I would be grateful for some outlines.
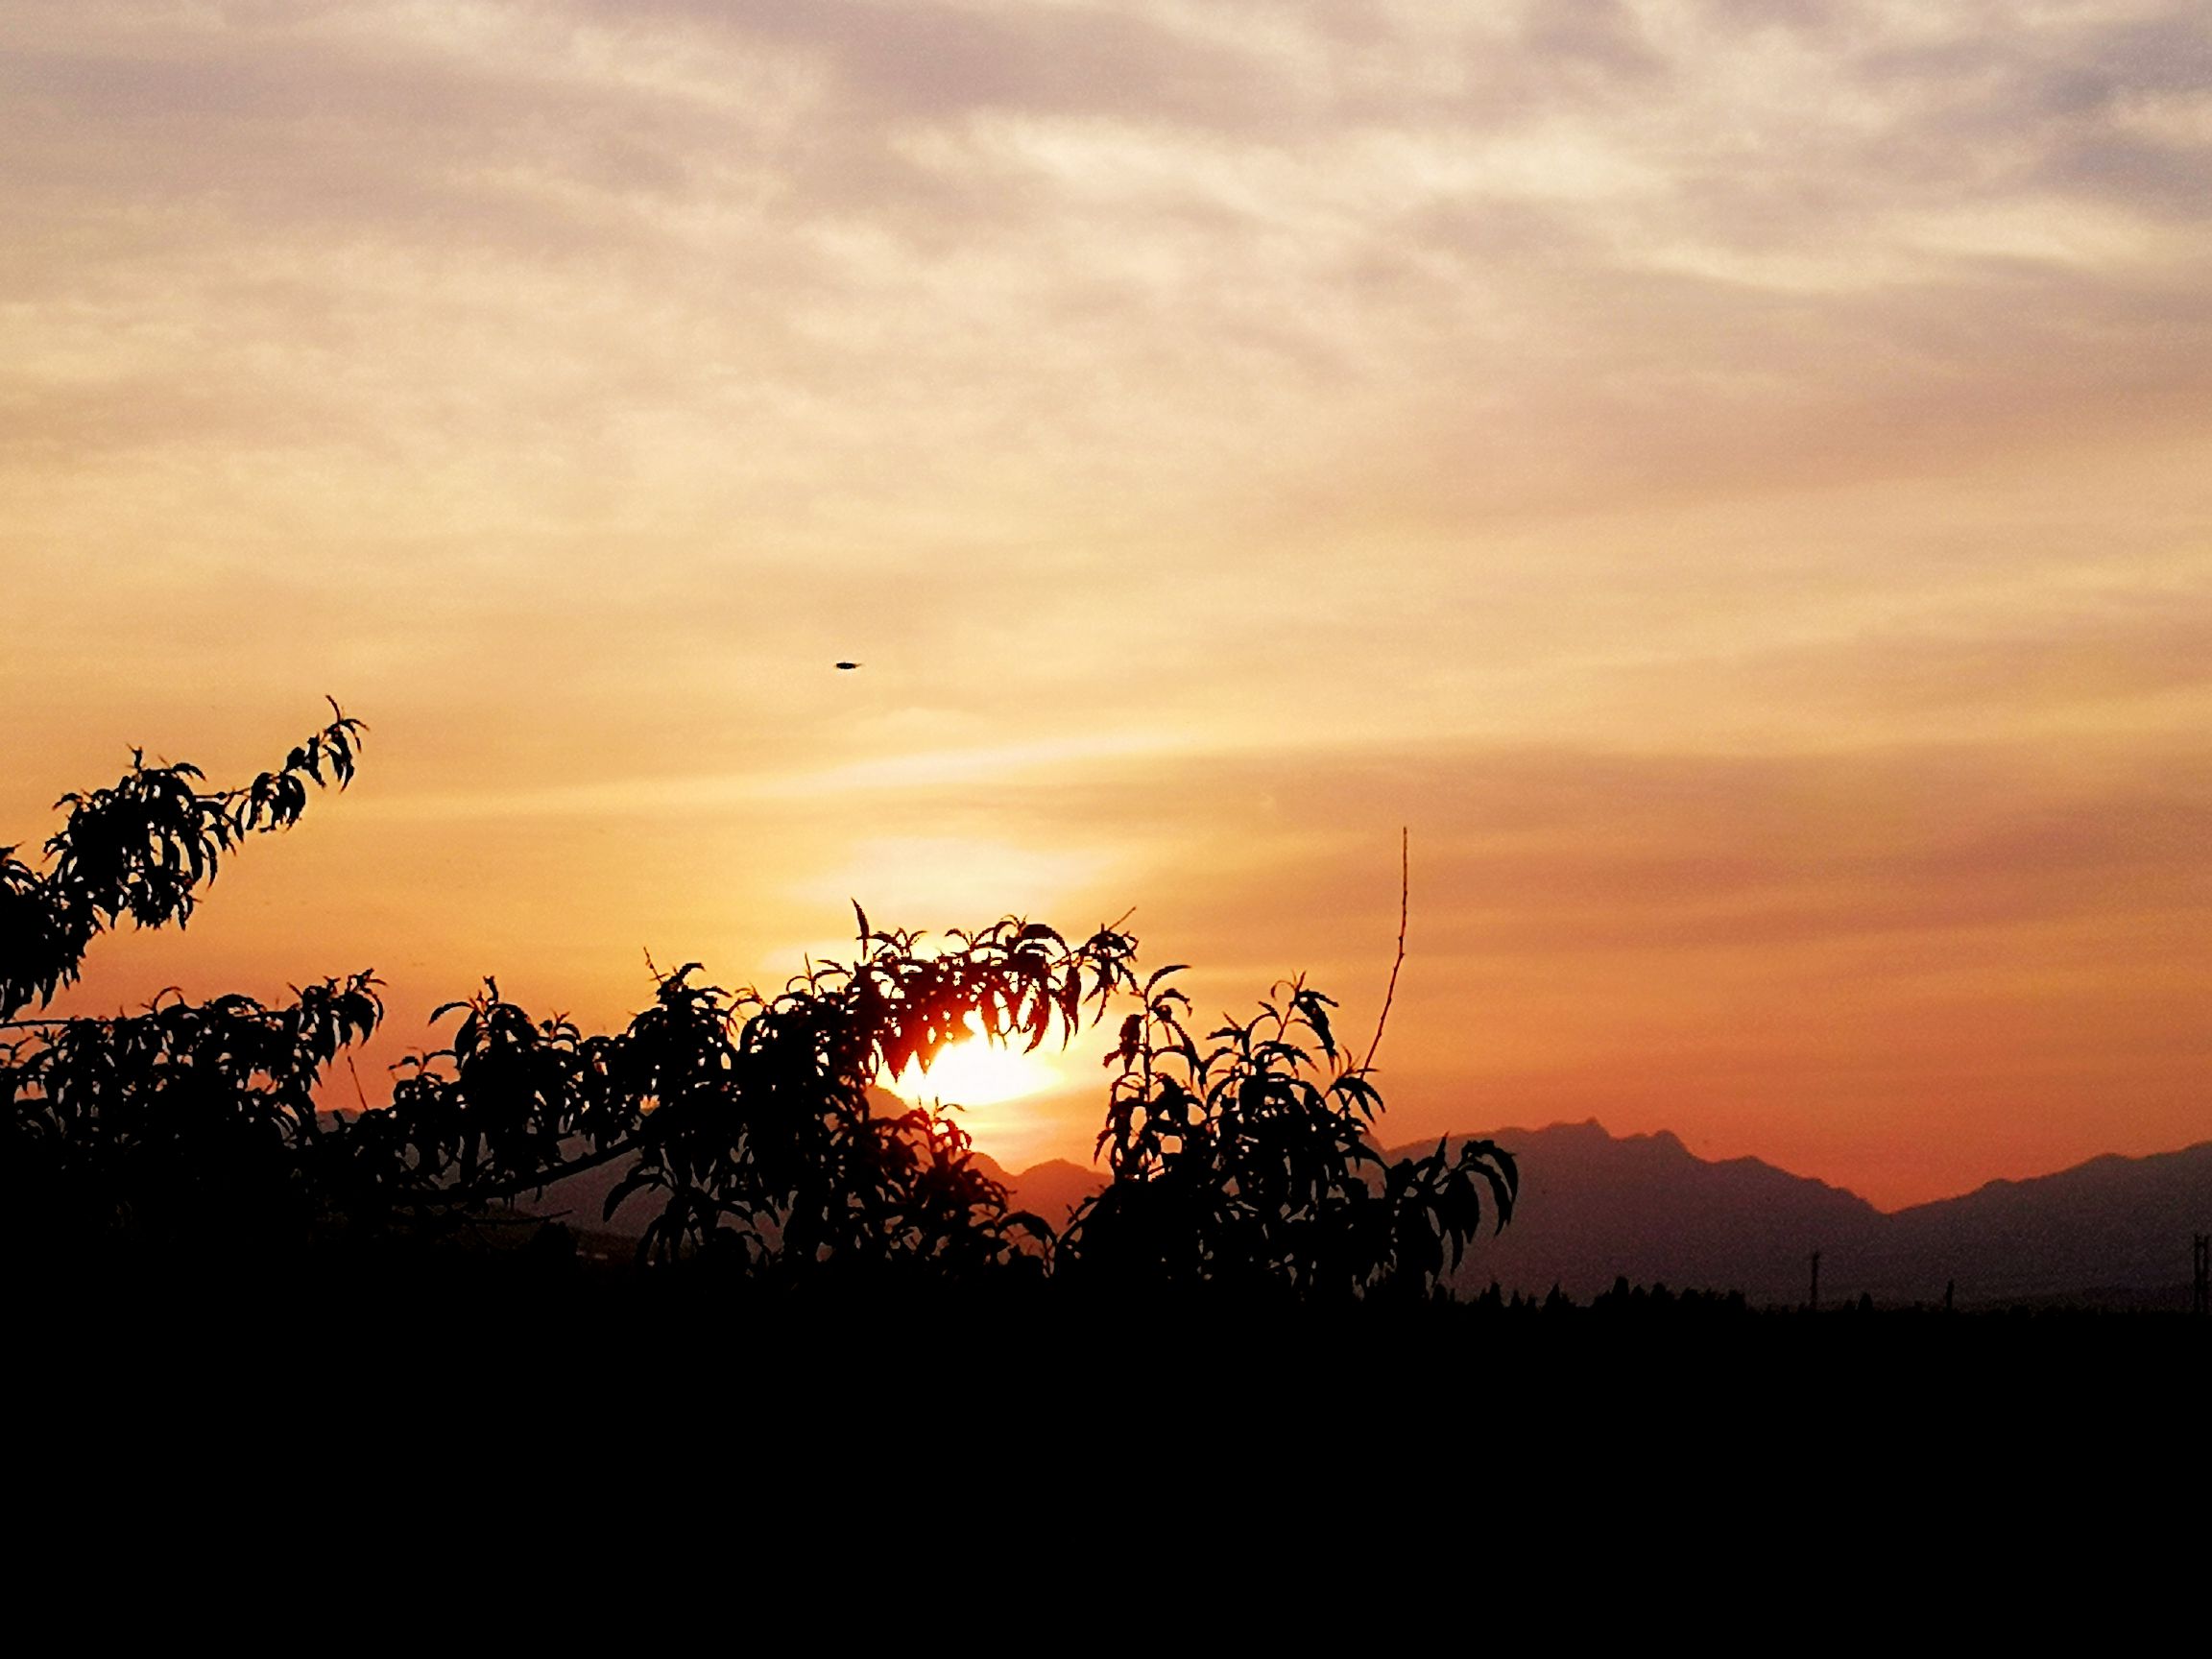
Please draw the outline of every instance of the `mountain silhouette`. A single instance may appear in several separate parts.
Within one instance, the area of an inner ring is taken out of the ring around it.
[[[1056,1229],[1064,1228],[1081,1204],[1105,1187],[1104,1179],[1098,1171],[1064,1159],[1051,1160],[1010,1174],[986,1156],[978,1153],[976,1164],[1008,1188],[1010,1209],[1029,1211]]]
[[[1490,1285],[1539,1295],[1554,1285],[1581,1300],[1624,1275],[1633,1283],[1743,1291],[1753,1304],[1799,1305],[1808,1299],[1811,1253],[1819,1251],[1822,1304],[1870,1295],[1878,1304],[1941,1303],[1951,1287],[1961,1305],[2067,1297],[2134,1300],[2170,1290],[2177,1307],[2189,1273],[2189,1237],[2212,1224],[2212,1142],[2144,1158],[2104,1157],[2033,1181],[1998,1181],[1961,1196],[1885,1214],[1852,1192],[1747,1158],[1712,1162],[1695,1157],[1670,1132],[1615,1138],[1595,1121],[1493,1132],[1491,1137],[1521,1159],[1522,1203],[1503,1235],[1483,1238],[1452,1280],[1463,1294]],[[1392,1158],[1428,1150],[1416,1144],[1391,1153]]]
[[[1960,1305],[2065,1298],[2184,1306],[2191,1234],[2212,1231],[2212,1142],[2142,1158],[2107,1155],[2041,1178],[1993,1182],[1966,1194],[1886,1214],[1852,1192],[1749,1157],[1704,1161],[1669,1131],[1615,1138],[1596,1120],[1487,1134],[1519,1160],[1523,1187],[1513,1220],[1500,1235],[1485,1231],[1450,1282],[1464,1296],[1490,1286],[1541,1297],[1554,1286],[1584,1302],[1623,1276],[1635,1284],[1743,1292],[1753,1304],[1798,1306],[1808,1298],[1810,1253],[1818,1249],[1823,1305],[1869,1295],[1880,1305],[1940,1304],[1951,1286]],[[1058,1159],[1011,1173],[979,1154],[978,1165],[1008,1189],[1010,1208],[1029,1211],[1056,1229],[1105,1182],[1097,1170]],[[525,1206],[541,1214],[564,1213],[579,1228],[632,1235],[642,1225],[643,1204],[602,1223],[601,1207],[626,1167],[613,1163],[561,1183]],[[1392,1149],[1386,1157],[1421,1156],[1434,1149],[1432,1141]]]
[[[1714,1163],[1697,1158],[1671,1132],[1613,1138],[1595,1120],[1533,1130],[1506,1128],[1489,1136],[1519,1160],[1523,1186],[1513,1220],[1501,1235],[1483,1237],[1453,1279],[1462,1292],[1478,1291],[1495,1279],[1505,1290],[1541,1295],[1555,1285],[1579,1300],[1594,1295],[1623,1275],[1635,1284],[1741,1290],[1753,1302],[1803,1300],[1811,1250],[1823,1250],[1823,1282],[1872,1248],[1881,1236],[1883,1214],[1858,1195],[1748,1157]],[[1395,1148],[1388,1157],[1416,1156],[1432,1148],[1432,1143]]]
[[[2161,1290],[2187,1283],[2190,1236],[2212,1231],[2212,1142],[2135,1159],[2106,1154],[2055,1174],[2020,1181],[1997,1180],[1964,1195],[1916,1206],[1889,1216],[1886,1251],[1872,1265],[1881,1284],[1927,1286],[1939,1272],[1957,1277],[1960,1295],[1980,1299],[2035,1298],[2129,1289]]]

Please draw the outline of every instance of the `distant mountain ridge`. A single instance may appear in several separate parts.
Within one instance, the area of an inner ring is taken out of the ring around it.
[[[1950,1284],[1961,1305],[2070,1296],[2186,1294],[2192,1233],[2212,1233],[2212,1141],[2151,1157],[2102,1156],[2063,1171],[2021,1181],[1993,1181],[1970,1193],[1885,1214],[1855,1193],[1751,1158],[1700,1160],[1671,1132],[1616,1137],[1596,1119],[1447,1138],[1452,1144],[1486,1137],[1516,1155],[1523,1176],[1515,1220],[1496,1236],[1486,1230],[1450,1282],[1464,1295],[1491,1285],[1540,1296],[1555,1286],[1583,1302],[1623,1276],[1637,1284],[1743,1291],[1753,1304],[1799,1305],[1808,1298],[1811,1252],[1818,1249],[1823,1304],[1870,1295],[1880,1304],[1940,1303]],[[1012,1173],[979,1156],[984,1171],[1007,1185],[1011,1208],[1030,1211],[1057,1229],[1104,1182],[1099,1170],[1058,1159]],[[613,1164],[561,1184],[529,1207],[599,1230],[601,1207],[624,1166]],[[643,1205],[619,1213],[609,1231],[632,1232],[641,1223]],[[1434,1141],[1391,1148],[1386,1158],[1426,1155]]]
[[[1700,1160],[1670,1133],[1614,1138],[1595,1120],[1536,1130],[1503,1129],[1489,1136],[1522,1161],[1522,1204],[1504,1234],[1484,1238],[1454,1278],[1455,1287],[1469,1293],[1492,1283],[1540,1295],[1554,1284],[1583,1299],[1624,1275],[1633,1283],[1741,1290],[1754,1303],[1800,1304],[1810,1295],[1811,1254],[1817,1249],[1823,1304],[1869,1294],[1879,1303],[1940,1302],[1951,1286],[1961,1304],[2177,1287],[2188,1282],[2190,1235],[2212,1230],[2212,1142],[2138,1159],[2110,1155],[2032,1181],[1993,1181],[1974,1192],[1886,1214],[1847,1190],[1750,1159]],[[1392,1158],[1431,1150],[1426,1142],[1394,1150]]]
[[[2106,1154],[2062,1171],[2021,1181],[1996,1180],[1964,1195],[1915,1206],[1889,1216],[1888,1254],[1875,1263],[1894,1280],[1901,1270],[1926,1280],[1941,1262],[1970,1265],[1975,1295],[2007,1298],[2110,1288],[2155,1289],[2188,1283],[2191,1235],[2212,1233],[2212,1141],[2171,1152],[2133,1158]]]
[[[1465,1295],[1491,1285],[1541,1296],[1555,1285],[1581,1301],[1610,1286],[1617,1276],[1681,1288],[1740,1289],[1755,1304],[1801,1305],[1809,1295],[1812,1252],[1818,1250],[1824,1305],[1870,1294],[1879,1304],[1940,1303],[1950,1286],[1961,1306],[2033,1298],[2180,1291],[2188,1280],[2191,1233],[2212,1232],[2212,1142],[2139,1159],[2106,1155],[2066,1170],[2024,1181],[1995,1181],[1964,1195],[1885,1214],[1855,1193],[1748,1157],[1708,1162],[1695,1156],[1670,1131],[1616,1138],[1594,1120],[1447,1139],[1490,1139],[1517,1156],[1523,1183],[1515,1218],[1501,1235],[1485,1232],[1451,1281]],[[1095,1171],[1057,1161],[1006,1177],[1011,1202],[1055,1224],[1103,1182]],[[1425,1155],[1433,1141],[1391,1148],[1386,1158]]]
[[[1595,1119],[1536,1130],[1505,1128],[1487,1135],[1518,1160],[1523,1183],[1514,1218],[1502,1235],[1484,1234],[1452,1281],[1460,1291],[1477,1291],[1495,1280],[1506,1290],[1543,1294],[1554,1285],[1583,1300],[1625,1275],[1632,1283],[1742,1290],[1754,1301],[1785,1299],[1805,1289],[1811,1249],[1821,1248],[1824,1261],[1863,1251],[1880,1237],[1884,1216],[1854,1193],[1747,1157],[1717,1162],[1698,1159],[1671,1132],[1614,1138]],[[1389,1158],[1426,1153],[1432,1142],[1392,1149]]]

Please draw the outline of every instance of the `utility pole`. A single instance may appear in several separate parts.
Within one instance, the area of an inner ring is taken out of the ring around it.
[[[2194,1276],[2192,1312],[2199,1316],[2212,1315],[2212,1236],[2197,1235],[2193,1237],[2193,1257]]]
[[[1811,1278],[1810,1288],[1810,1310],[1816,1313],[1819,1307],[1819,1273],[1820,1252],[1816,1249],[1811,1253],[1810,1260]]]

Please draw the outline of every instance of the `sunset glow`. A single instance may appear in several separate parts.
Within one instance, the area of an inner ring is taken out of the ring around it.
[[[914,1103],[956,1105],[965,1108],[996,1107],[1064,1088],[1068,1082],[1062,1070],[1040,1053],[986,1040],[971,1019],[972,1037],[946,1045],[926,1071],[914,1061],[896,1076],[885,1076],[883,1085]]]
[[[135,744],[234,781],[277,759],[338,701],[371,727],[355,786],[227,863],[187,932],[101,940],[65,1012],[287,986],[373,966],[391,1019],[359,1070],[373,1094],[438,1005],[480,984],[605,1029],[652,999],[650,961],[767,990],[851,948],[852,901],[883,928],[974,927],[1016,913],[1079,935],[1125,913],[1150,965],[1183,961],[1201,1029],[1300,971],[1371,1029],[1396,948],[1402,827],[1412,856],[1407,950],[1380,1070],[1393,1140],[1597,1117],[1618,1135],[1671,1129],[1700,1157],[1754,1155],[1894,1206],[2212,1133],[2212,31],[2203,0],[1607,0],[1479,6],[949,0],[734,9],[653,0],[315,5],[16,0],[0,64],[0,843],[41,844],[61,792],[112,781]],[[1089,1158],[1104,1100],[1097,1032],[1063,1055],[963,1047],[896,1087],[959,1100],[994,1156]]]

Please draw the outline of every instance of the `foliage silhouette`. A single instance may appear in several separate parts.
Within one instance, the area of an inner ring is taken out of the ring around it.
[[[233,994],[198,1005],[167,992],[137,1016],[15,1020],[75,979],[91,940],[127,915],[139,926],[183,926],[223,855],[252,833],[298,822],[312,783],[351,781],[362,727],[332,705],[334,721],[242,789],[206,793],[189,763],[147,767],[139,752],[116,787],[68,797],[42,873],[0,851],[1,1097],[8,1111],[8,1210],[21,1248],[87,1260],[283,1260],[314,1245],[476,1237],[523,1196],[601,1165],[622,1165],[604,1214],[637,1198],[650,1209],[639,1252],[649,1262],[701,1261],[765,1284],[1014,1281],[1051,1272],[1087,1285],[1334,1298],[1430,1292],[1479,1229],[1485,1187],[1499,1226],[1510,1215],[1517,1177],[1511,1157],[1486,1142],[1385,1167],[1366,1138],[1382,1103],[1365,1068],[1339,1056],[1322,994],[1290,981],[1248,1022],[1222,1025],[1200,1052],[1171,967],[1137,981],[1134,939],[1111,925],[1079,941],[1018,917],[940,939],[874,927],[857,905],[854,960],[810,965],[774,997],[705,983],[696,962],[659,977],[653,1003],[619,1032],[588,1035],[563,1015],[540,1019],[501,996],[495,981],[431,1015],[450,1039],[396,1066],[391,1104],[343,1116],[319,1109],[316,1090],[340,1052],[374,1032],[384,1013],[373,973],[325,980],[275,1007]],[[875,1083],[971,1034],[999,1044],[1067,1043],[1128,993],[1141,1002],[1120,1027],[1100,1145],[1114,1180],[1057,1238],[1038,1217],[1012,1212],[956,1121],[940,1109],[883,1110]]]
[[[1519,1174],[1512,1156],[1486,1140],[1385,1166],[1368,1134],[1383,1104],[1364,1065],[1342,1064],[1328,1012],[1336,1003],[1298,979],[1279,983],[1252,1019],[1214,1028],[1202,1051],[1188,1030],[1189,1000],[1169,980],[1182,965],[1151,974],[1106,1063],[1118,1068],[1097,1149],[1107,1157],[1112,1184],[1078,1211],[1059,1247],[1062,1272],[1117,1286],[1219,1286],[1253,1295],[1332,1300],[1379,1294],[1428,1295],[1481,1226],[1483,1188],[1501,1229],[1512,1214]]]
[[[112,787],[64,795],[56,805],[69,809],[64,825],[44,846],[54,867],[42,875],[16,857],[16,846],[0,846],[0,1021],[12,1021],[36,998],[43,1007],[60,987],[75,982],[91,941],[126,915],[140,928],[187,924],[197,902],[197,889],[214,878],[222,856],[254,833],[290,828],[305,812],[308,781],[347,787],[354,775],[363,723],[346,716],[332,699],[333,722],[291,751],[282,766],[232,790],[203,794],[204,772],[187,762],[147,767],[142,750],[132,750],[132,770]]]
[[[635,1193],[658,1194],[661,1207],[644,1230],[643,1252],[661,1262],[708,1253],[775,1276],[867,1262],[954,1276],[1025,1262],[1016,1235],[1043,1224],[1005,1210],[1005,1190],[975,1163],[968,1137],[948,1115],[926,1109],[882,1113],[871,1095],[878,1076],[914,1060],[926,1065],[974,1024],[991,1039],[1038,1046],[1057,1031],[1063,1041],[1127,981],[1134,941],[1108,928],[1074,946],[1050,927],[1010,918],[926,952],[914,933],[874,930],[856,906],[861,950],[854,962],[813,965],[774,998],[695,983],[696,963],[661,978],[655,1002],[619,1034],[586,1037],[564,1018],[536,1022],[488,985],[479,997],[437,1010],[460,1019],[450,1046],[405,1061],[390,1111],[365,1115],[355,1129],[389,1214],[464,1213],[623,1157],[635,1161],[606,1200],[607,1214]]]
[[[51,867],[41,873],[0,847],[0,1102],[8,1111],[9,1221],[31,1247],[83,1248],[128,1239],[163,1246],[188,1235],[203,1243],[256,1243],[305,1227],[335,1166],[313,1097],[324,1070],[343,1047],[369,1035],[382,1015],[373,976],[366,972],[297,991],[292,1004],[274,1008],[233,994],[198,1007],[165,992],[141,1016],[21,1022],[15,1016],[77,980],[91,942],[127,916],[136,927],[184,926],[225,855],[252,834],[289,828],[305,812],[309,784],[350,783],[364,727],[332,703],[332,722],[291,751],[282,766],[234,789],[203,792],[204,773],[188,762],[147,766],[140,749],[115,786],[60,798],[68,816],[43,848]]]

